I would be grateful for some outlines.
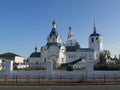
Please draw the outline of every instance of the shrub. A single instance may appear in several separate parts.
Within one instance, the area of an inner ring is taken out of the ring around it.
[[[73,71],[73,66],[70,64],[68,64],[67,67],[67,71]]]
[[[94,70],[120,70],[120,64],[97,64],[94,66]]]

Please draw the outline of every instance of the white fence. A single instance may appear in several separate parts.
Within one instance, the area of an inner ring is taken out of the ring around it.
[[[62,76],[62,78],[67,78],[72,76],[72,78],[78,77],[84,75],[82,76],[87,76],[87,78],[94,78],[92,77],[99,78],[103,78],[109,76],[111,78],[115,77],[116,74],[118,78],[119,76],[120,78],[120,71],[94,71],[93,69],[93,65],[94,63],[90,61],[87,61],[86,66],[87,64],[87,69],[85,70],[69,71],[53,71],[53,65],[52,67],[53,63],[50,61],[46,62],[46,70],[37,70],[39,71],[35,70],[27,71],[23,71],[13,70],[13,62],[11,61],[6,61],[4,66],[4,70],[2,71],[0,71],[0,76],[6,76],[6,75],[10,77],[17,76],[21,76],[19,75],[25,76],[29,75],[30,76],[39,76],[48,78],[48,76],[51,76],[52,78],[56,78],[60,76]]]

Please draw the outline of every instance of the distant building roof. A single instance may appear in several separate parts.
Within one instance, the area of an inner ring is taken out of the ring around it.
[[[37,58],[41,57],[41,53],[39,52],[33,52],[30,56],[30,58]]]
[[[16,56],[22,57],[22,56],[9,52],[1,54],[0,53],[0,58],[14,58]]]

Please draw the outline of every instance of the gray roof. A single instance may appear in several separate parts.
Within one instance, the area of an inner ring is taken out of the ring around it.
[[[94,49],[86,48],[80,48],[80,51],[84,51],[88,52],[89,50],[89,52],[96,51]]]
[[[61,64],[61,67],[67,67],[67,65],[70,65],[68,64],[73,65],[83,60],[81,59],[83,58],[79,58],[79,59],[73,61],[69,63],[65,63]]]
[[[41,57],[41,53],[39,52],[34,52],[29,56],[32,58],[36,58]]]
[[[76,46],[66,46],[66,52],[76,52],[76,50],[80,50],[80,45],[77,41],[75,45]]]
[[[48,43],[45,45],[49,47],[48,48],[52,46],[56,46],[60,48],[61,47],[61,43]]]
[[[80,49],[80,45],[77,41],[76,43],[76,48],[79,49]]]
[[[76,52],[76,47],[74,46],[66,46],[66,52]]]

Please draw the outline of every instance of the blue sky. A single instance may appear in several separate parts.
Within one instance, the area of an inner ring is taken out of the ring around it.
[[[65,41],[67,39],[68,27],[72,25],[74,36],[74,38],[78,40],[82,48],[83,47],[88,47],[88,39],[89,35],[93,32],[93,27],[94,19],[96,20],[96,24],[97,30],[102,35],[104,39],[104,49],[108,49],[111,51],[112,55],[119,54],[120,52],[120,4],[120,0],[0,0],[0,53],[11,52],[22,55],[26,58],[34,51],[35,44],[38,48],[38,51],[40,51],[40,47],[46,44],[46,39],[51,30],[52,26],[51,24],[53,19],[55,19],[57,23],[57,30],[59,34],[62,38],[62,41]]]

